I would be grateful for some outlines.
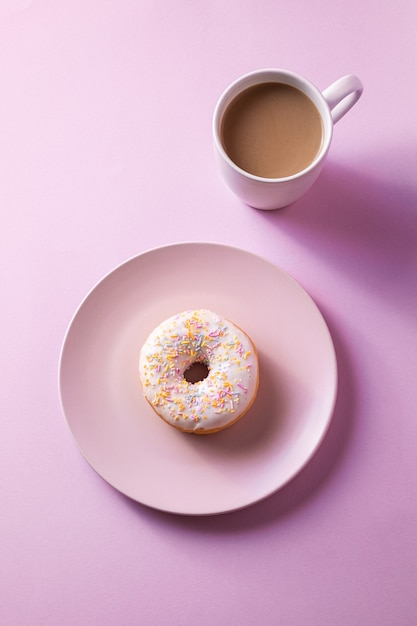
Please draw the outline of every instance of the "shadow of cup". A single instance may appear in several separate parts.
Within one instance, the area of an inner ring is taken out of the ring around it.
[[[416,217],[417,199],[417,189],[393,185],[385,181],[372,178],[355,169],[336,163],[328,163],[314,186],[307,195],[291,206],[276,212],[259,212],[260,219],[267,220],[269,226],[290,237],[301,246],[311,251],[314,256],[340,274],[342,279],[348,279],[362,285],[376,297],[389,301],[414,315],[417,303],[417,221]],[[416,287],[414,291],[410,292],[410,276]]]

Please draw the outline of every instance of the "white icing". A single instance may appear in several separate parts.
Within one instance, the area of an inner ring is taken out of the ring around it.
[[[256,393],[258,382],[258,362],[255,348],[249,337],[239,328],[221,316],[209,310],[202,309],[185,311],[167,319],[152,331],[141,350],[139,364],[139,375],[145,397],[159,415],[167,422],[183,430],[192,431],[200,430],[209,431],[224,427],[238,419],[249,407]],[[183,373],[196,361],[202,361],[207,364],[209,372],[207,377],[195,383],[187,382]]]

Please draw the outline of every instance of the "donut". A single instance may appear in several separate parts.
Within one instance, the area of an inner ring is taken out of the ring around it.
[[[167,423],[180,431],[197,434],[209,434],[222,430],[239,420],[253,403],[258,389],[259,370],[256,347],[248,335],[239,327],[215,312],[205,309],[183,311],[168,318],[152,331],[141,348],[139,360],[139,376],[145,398],[157,415]]]

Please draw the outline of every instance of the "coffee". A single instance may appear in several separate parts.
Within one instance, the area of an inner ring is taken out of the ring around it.
[[[223,117],[221,129],[221,136],[224,149],[233,162],[248,173],[265,178],[280,178],[290,176],[303,170],[313,162],[321,147],[323,132],[321,116],[314,103],[301,90],[283,83],[267,82],[244,89],[228,106]]]

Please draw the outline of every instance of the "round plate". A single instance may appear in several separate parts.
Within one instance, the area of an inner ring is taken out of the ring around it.
[[[103,479],[132,499],[160,510],[184,514],[216,514],[242,508],[263,499],[283,486],[303,468],[321,443],[333,414],[337,385],[337,368],[334,347],[327,327],[319,310],[308,294],[287,273],[252,253],[224,245],[207,243],[181,243],[153,249],[127,261],[105,276],[84,299],[70,323],[61,352],[59,378],[61,403],[71,431],[84,457]],[[236,424],[216,434],[201,436],[181,433],[163,422],[153,411],[143,397],[137,373],[140,347],[152,329],[173,314],[190,308],[209,308],[230,319],[249,334],[259,350],[260,382],[257,397],[249,412]]]

